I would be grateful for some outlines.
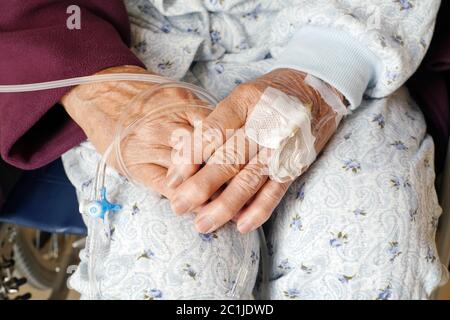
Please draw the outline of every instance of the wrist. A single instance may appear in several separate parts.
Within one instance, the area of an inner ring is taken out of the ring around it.
[[[329,139],[333,135],[336,130],[336,114],[333,108],[327,104],[321,94],[308,84],[305,80],[308,74],[298,70],[287,68],[276,69],[254,81],[264,84],[262,87],[269,86],[273,87],[283,92],[300,100],[304,107],[309,110],[311,117],[311,131],[315,138],[315,149],[317,153],[321,152]],[[331,85],[326,84],[332,93],[336,95],[337,99],[345,105],[347,104],[344,95]]]

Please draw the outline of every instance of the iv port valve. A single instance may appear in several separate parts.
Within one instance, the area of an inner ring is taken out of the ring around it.
[[[101,196],[100,200],[91,201],[81,206],[81,212],[87,214],[91,217],[96,218],[100,218],[104,220],[106,213],[111,212],[109,213],[116,212],[122,209],[122,206],[119,204],[110,203],[106,197],[106,188],[103,187],[101,190]]]

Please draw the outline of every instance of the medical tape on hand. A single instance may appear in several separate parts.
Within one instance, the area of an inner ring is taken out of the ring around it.
[[[311,126],[311,113],[303,104],[300,100],[272,87],[268,87],[263,93],[246,122],[245,127],[246,136],[260,146],[271,149],[271,153],[268,162],[269,175],[272,180],[279,182],[284,182],[293,180],[301,174],[303,169],[311,164],[315,159],[317,155],[314,147],[315,139],[312,133]]]
[[[350,114],[347,108],[335,92],[323,81],[309,74],[305,77],[304,82],[318,92],[326,103],[326,104],[330,106],[337,115],[335,119],[336,121],[336,128],[342,119],[344,115]]]

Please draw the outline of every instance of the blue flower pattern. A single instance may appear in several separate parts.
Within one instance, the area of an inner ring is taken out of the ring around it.
[[[250,260],[251,258],[251,263],[252,265],[256,265],[256,264],[259,260],[259,256],[257,252],[253,250],[251,252]]]
[[[396,176],[394,176],[390,181],[392,187],[398,190],[400,190],[400,188],[410,188],[411,186],[411,185],[408,179],[404,177]]]
[[[223,73],[225,69],[223,64],[216,64],[215,69],[218,74],[222,74]]]
[[[434,253],[434,250],[430,247],[428,247],[427,252],[427,256],[426,254],[425,260],[429,263],[434,263],[437,259]]]
[[[383,129],[385,126],[385,121],[384,117],[381,113],[376,115],[375,116],[372,121],[377,123],[380,128]]]
[[[348,236],[346,233],[342,232],[338,232],[336,235],[332,234],[333,235],[332,239],[330,239],[329,243],[332,248],[338,248],[342,246],[347,243],[348,237]]]
[[[396,141],[390,144],[397,149],[397,150],[402,151],[408,150],[408,148],[402,141],[398,140],[399,141]]]
[[[296,215],[294,215],[291,222],[290,227],[291,228],[295,229],[297,231],[302,231],[303,226],[301,218],[297,213]]]
[[[389,243],[388,252],[390,256],[390,261],[393,262],[396,258],[400,256],[402,252],[400,251],[399,244],[397,241],[393,241]]]
[[[144,300],[159,300],[163,298],[163,296],[162,291],[161,291],[157,289],[152,289],[148,291],[144,294]]]
[[[297,192],[297,199],[301,200],[300,201],[304,200],[305,194],[305,182],[302,182]]]
[[[358,208],[354,210],[353,213],[355,216],[356,217],[363,217],[367,215],[367,213],[363,210]]]
[[[343,275],[339,275],[338,280],[343,284],[347,284],[355,277],[353,276],[349,276],[345,275],[341,274]]]
[[[210,33],[211,41],[213,45],[218,43],[221,39],[221,35],[219,31],[215,30],[212,30]]]
[[[257,20],[262,8],[261,4],[258,4],[254,9],[248,12],[243,15],[243,18],[246,18],[252,20]]]
[[[188,276],[194,280],[196,280],[197,274],[197,273],[190,264],[186,263],[183,269],[183,270]]]
[[[144,259],[150,259],[154,257],[155,255],[153,251],[148,249],[149,250],[145,250],[137,259],[137,260]]]
[[[392,295],[393,295],[392,290],[392,289],[391,285],[387,285],[386,287],[378,291],[380,291],[380,292],[377,297],[376,300],[387,300],[391,299]]]
[[[218,237],[216,232],[212,232],[214,233],[202,234],[200,233],[199,235],[202,240],[202,241],[207,242],[211,242]]]
[[[134,47],[137,52],[141,54],[145,54],[147,51],[147,43],[144,39],[144,41],[141,41],[137,43]]]
[[[361,166],[360,162],[354,159],[347,159],[349,160],[344,160],[343,163],[344,163],[343,167],[346,171],[350,171],[349,170],[354,173],[357,173],[361,171]]]
[[[284,296],[289,299],[298,299],[300,297],[301,293],[299,289],[294,288],[290,288],[285,291],[284,292]]]
[[[418,214],[418,210],[417,208],[415,209],[411,209],[409,213],[410,217],[410,221],[413,222],[417,221],[416,220],[416,218]]]
[[[395,2],[399,3],[400,6],[402,11],[405,10],[409,10],[413,8],[413,3],[412,5],[411,1],[407,0],[395,0]]]
[[[285,259],[281,261],[280,264],[278,264],[277,268],[284,271],[288,271],[292,269],[292,266],[290,264],[288,259]]]
[[[135,203],[132,208],[132,214],[133,216],[139,214],[140,212],[140,210],[137,204],[138,203]]]

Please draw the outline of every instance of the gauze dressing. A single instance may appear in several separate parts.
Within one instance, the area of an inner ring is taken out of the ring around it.
[[[312,121],[310,107],[303,104],[299,99],[269,86],[263,93],[246,122],[245,131],[246,136],[260,146],[271,150],[267,163],[270,179],[281,183],[294,180],[308,167],[314,162],[317,156],[315,145],[316,139],[312,132]],[[305,83],[318,92],[326,103],[334,112],[336,128],[348,110],[334,91],[323,81],[308,74],[305,79]]]
[[[348,109],[335,93],[334,93],[326,83],[319,79],[313,76],[308,74],[305,78],[305,83],[317,91],[321,96],[324,101],[333,109],[336,114],[336,127],[338,126],[343,117],[349,113]]]
[[[297,98],[290,96],[279,90],[269,86],[263,93],[246,122],[245,127],[245,132],[248,138],[252,140],[259,145],[272,150],[268,163],[269,175],[271,179],[279,182],[283,182],[294,179],[301,174],[301,170],[312,163],[316,157],[314,146],[315,138],[312,134],[311,129],[311,117],[310,112]]]

